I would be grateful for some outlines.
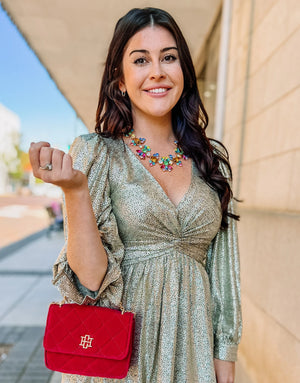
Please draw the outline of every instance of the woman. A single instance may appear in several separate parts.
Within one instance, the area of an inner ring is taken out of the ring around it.
[[[229,383],[234,381],[234,364],[242,327],[241,318],[237,233],[231,187],[231,170],[226,149],[221,144],[207,138],[205,134],[208,118],[198,93],[194,69],[187,45],[176,23],[168,13],[154,8],[132,9],[117,23],[106,61],[96,117],[96,133],[81,136],[75,140],[68,155],[43,142],[30,145],[30,155],[35,176],[61,187],[64,193],[67,228],[66,243],[54,267],[54,283],[69,300],[79,303],[115,307],[121,300],[125,309],[136,312],[136,324],[134,346],[130,369],[124,382],[156,383]],[[117,380],[74,376],[65,374],[62,382],[112,382]]]

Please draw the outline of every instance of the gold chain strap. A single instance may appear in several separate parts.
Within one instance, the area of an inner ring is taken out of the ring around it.
[[[67,299],[65,295],[62,300],[59,302],[53,302],[54,304],[58,304],[60,307],[65,304],[67,303]],[[123,306],[122,302],[120,300],[119,307],[120,308],[122,315],[126,312],[126,311]],[[135,315],[134,311],[133,314]]]

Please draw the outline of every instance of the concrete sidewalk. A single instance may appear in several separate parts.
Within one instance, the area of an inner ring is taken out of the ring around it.
[[[1,291],[0,320],[0,383],[60,383],[60,374],[52,372],[44,366],[44,362],[42,342],[48,306],[53,301],[60,301],[61,297],[58,291],[51,283],[52,273],[52,266],[63,245],[63,232],[52,232],[50,239],[45,236],[29,243],[15,252],[0,260],[0,287]]]

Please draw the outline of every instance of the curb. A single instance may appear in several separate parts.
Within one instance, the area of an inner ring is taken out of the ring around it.
[[[26,237],[2,248],[0,248],[0,260],[1,260],[18,250],[22,247],[35,240],[45,235],[46,235],[48,228],[45,228]]]

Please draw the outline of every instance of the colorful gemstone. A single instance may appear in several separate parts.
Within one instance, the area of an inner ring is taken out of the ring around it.
[[[147,140],[144,138],[137,138],[134,133],[134,129],[133,128],[124,136],[132,138],[131,139],[130,145],[137,146],[141,149],[136,150],[136,154],[141,160],[145,160],[146,157],[149,158],[149,165],[152,167],[158,163],[163,171],[173,171],[173,165],[175,164],[182,167],[182,159],[186,161],[189,157],[185,155],[182,150],[178,145],[178,141],[174,140],[174,145],[176,146],[175,153],[174,157],[171,153],[167,156],[159,157],[159,153],[151,154],[151,148],[143,143]]]

